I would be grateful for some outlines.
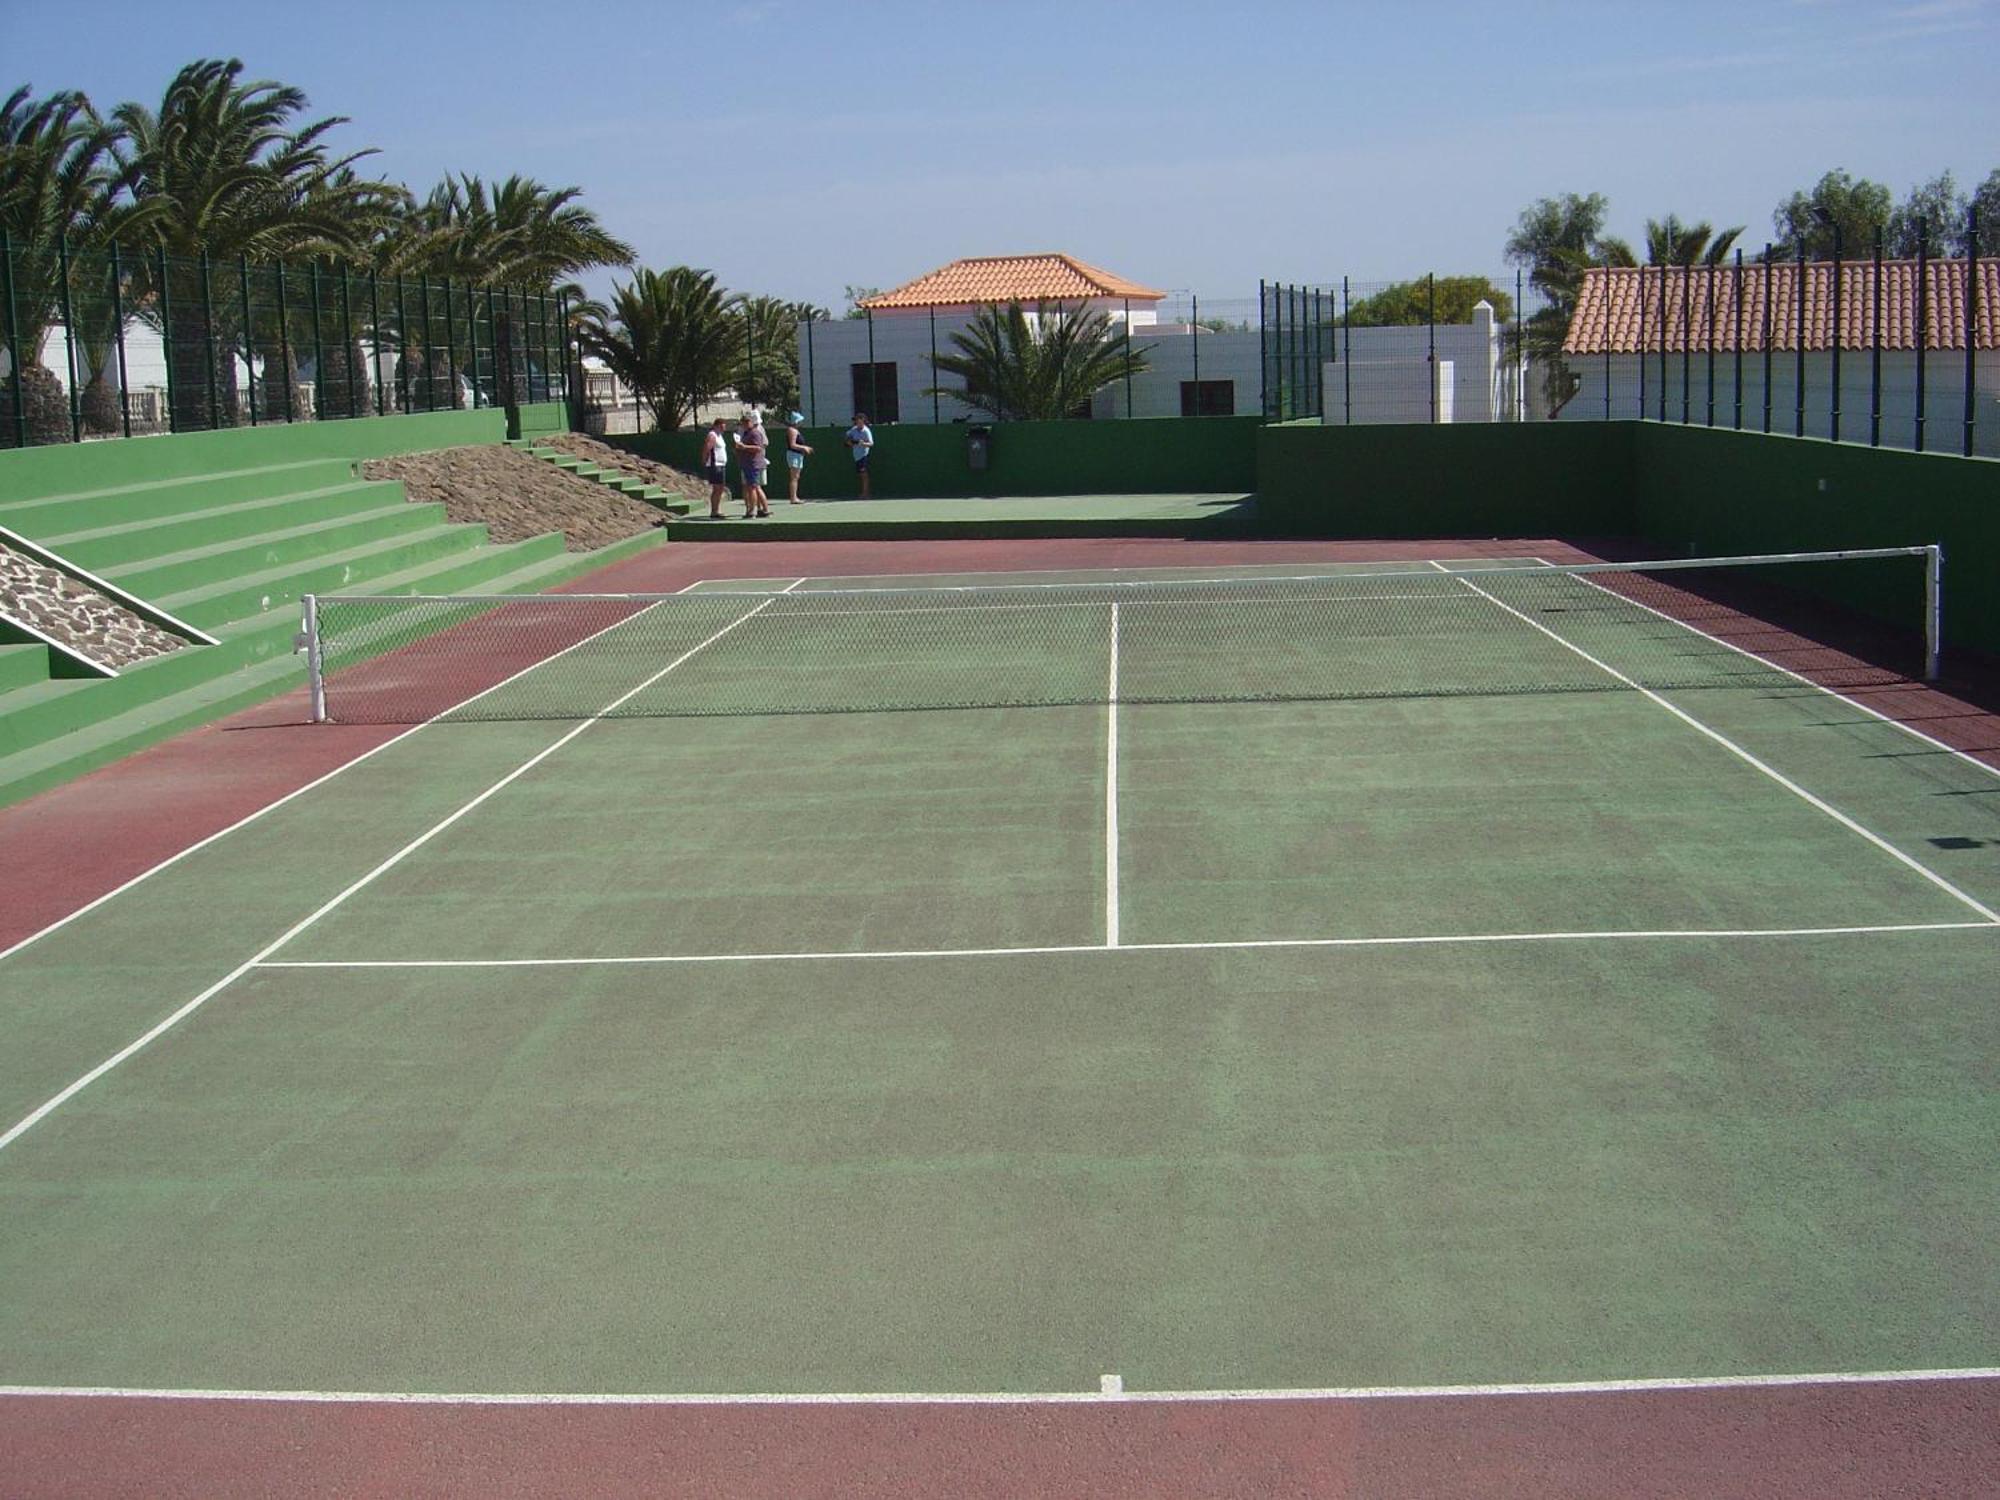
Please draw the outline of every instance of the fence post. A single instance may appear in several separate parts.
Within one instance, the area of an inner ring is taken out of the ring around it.
[[[1771,431],[1773,407],[1772,379],[1773,371],[1772,344],[1774,335],[1775,273],[1774,247],[1768,241],[1765,248],[1763,271],[1763,326],[1762,330],[1763,392],[1762,431],[1767,434]]]
[[[1842,365],[1841,358],[1844,323],[1844,279],[1843,232],[1837,222],[1832,225],[1834,240],[1832,306],[1832,325],[1830,421],[1830,441],[1840,441],[1842,406]]]
[[[323,420],[328,407],[324,365],[324,343],[322,317],[322,291],[319,260],[315,258],[310,263],[311,320],[314,378],[314,394],[312,414],[314,420]]]
[[[1963,455],[1969,457],[1974,455],[1977,417],[1976,398],[1976,367],[1979,291],[1979,216],[1976,202],[1968,209],[1964,340],[1965,345],[1964,414]]]
[[[371,348],[370,361],[372,368],[376,416],[386,415],[386,399],[381,370],[381,317],[379,291],[379,269],[372,266],[369,273],[370,288],[370,328]]]
[[[161,307],[161,338],[164,364],[169,433],[179,430],[179,415],[177,409],[177,394],[174,370],[170,280],[165,246],[161,246],[157,254]]]
[[[936,383],[936,340],[935,305],[926,307],[928,319],[930,351],[932,374],[933,424],[940,425],[940,397]],[[1130,384],[1128,375],[1127,384],[1128,406],[1128,418],[1130,415]]]
[[[1927,396],[1927,352],[1930,334],[1929,325],[1929,256],[1927,219],[1918,219],[1918,240],[1917,314],[1915,332],[1916,354],[1916,410],[1914,426],[1913,450],[1920,453],[1926,449]]]
[[[1612,329],[1612,307],[1611,267],[1608,255],[1605,269],[1604,295],[1601,300],[1604,307],[1603,352],[1602,356],[1604,387],[1604,420],[1611,421],[1613,412],[1612,384],[1613,380]],[[1640,358],[1643,366],[1643,351]]]
[[[1190,332],[1194,395],[1194,416],[1204,415],[1199,370],[1201,325],[1198,314],[1198,293],[1191,291]]]
[[[76,317],[70,306],[70,235],[60,233],[56,238],[56,265],[62,277],[62,295],[58,299],[62,305],[62,345],[70,373],[70,442],[82,442],[84,438],[84,405],[76,388]]]
[[[412,411],[409,383],[410,371],[406,290],[404,277],[400,273],[395,276],[395,298],[397,322],[397,347],[396,380],[399,411],[406,414]],[[489,313],[491,308],[491,294],[489,289]]]
[[[1342,283],[1343,359],[1344,425],[1352,425],[1352,396],[1351,303],[1348,277],[1344,274]]]
[[[878,374],[876,364],[873,318],[872,308],[867,309],[867,345],[869,368],[870,409],[868,413],[871,423],[881,420]]]
[[[423,379],[424,411],[429,412],[435,409],[435,379],[432,365],[435,347],[430,315],[429,289],[427,273],[420,273],[419,280],[421,326],[420,365]],[[532,389],[528,394],[532,401]],[[523,313],[525,317],[525,296]]]
[[[1657,410],[1657,419],[1663,423],[1667,420],[1668,406],[1668,313],[1667,266],[1663,264],[1658,267],[1660,274],[1659,321],[1659,388]]]
[[[542,380],[542,396],[545,403],[554,399],[551,383],[551,372],[554,366],[549,317],[549,290],[545,287],[537,292],[538,310],[538,322],[543,363]],[[447,331],[447,346],[450,339],[449,321]]]
[[[1743,423],[1743,314],[1742,309],[1743,265],[1742,250],[1737,248],[1734,256],[1732,301],[1733,381],[1733,430],[1741,432]]]
[[[1643,421],[1647,414],[1648,354],[1648,301],[1646,289],[1646,267],[1636,267],[1638,287],[1638,344],[1636,360],[1637,378],[1638,418]]]
[[[286,279],[284,261],[278,261],[274,266],[278,304],[278,322],[281,360],[283,365],[282,378],[285,406],[285,420],[288,425],[295,420],[292,377],[293,369],[289,339],[289,325],[286,304]]]
[[[1267,340],[1265,329],[1265,279],[1259,278],[1259,319],[1258,323],[1260,375],[1260,418],[1269,421],[1270,413],[1268,383],[1268,363]]]
[[[6,345],[9,355],[9,377],[13,394],[12,422],[16,447],[25,449],[28,439],[23,372],[25,363],[20,339],[14,273],[14,261],[11,237],[4,225],[0,225],[0,282],[3,282]]]
[[[1708,262],[1706,284],[1706,309],[1707,327],[1705,341],[1706,363],[1706,426],[1712,429],[1715,425],[1715,347],[1719,325],[1716,283],[1719,264],[1711,258]]]
[[[576,405],[572,396],[572,360],[571,335],[566,292],[557,291],[557,323],[562,370],[561,400],[572,428],[577,425]],[[450,331],[451,316],[449,278],[446,282],[448,339],[453,337]],[[452,378],[454,408],[457,400],[457,376],[454,363]],[[453,346],[455,362],[455,342]]]
[[[1871,328],[1871,369],[1870,446],[1879,446],[1881,423],[1882,283],[1883,269],[1883,228],[1878,224],[1874,231],[1873,256],[1873,286]]]
[[[342,363],[346,378],[348,417],[352,419],[362,415],[361,405],[356,398],[356,345],[353,334],[350,269],[342,263],[338,273],[340,278],[343,351]]]
[[[445,345],[448,383],[450,392],[448,409],[457,411],[459,396],[459,376],[456,364],[456,342],[455,313],[452,294],[451,280],[448,275],[443,279],[445,330]],[[564,376],[566,393],[567,383],[567,357],[565,353]]]
[[[808,409],[809,424],[817,426],[816,391],[816,359],[814,351],[813,323],[817,320],[811,316],[809,309],[806,321]]]
[[[252,333],[252,312],[250,294],[250,276],[246,253],[239,253],[239,280],[243,327],[243,341],[249,420],[252,427],[257,427],[259,419]]]
[[[1524,293],[1523,271],[1517,266],[1515,308],[1514,385],[1517,422],[1528,421],[1526,390],[1527,368],[1524,332]]]
[[[114,239],[110,246],[110,258],[115,338],[118,362],[122,434],[126,437],[131,437],[131,421],[129,393],[129,375],[122,290],[122,265],[120,245]],[[0,248],[0,256],[4,256],[4,248]]]
[[[1693,277],[1692,263],[1679,268],[1680,298],[1682,305],[1681,329],[1683,342],[1682,425],[1689,425],[1691,420],[1691,305]]]
[[[1439,376],[1436,352],[1436,323],[1435,272],[1427,272],[1427,291],[1428,357],[1430,396],[1430,421],[1434,426],[1439,421]]]
[[[1133,378],[1131,364],[1132,337],[1131,330],[1129,297],[1123,300],[1124,332],[1126,351],[1124,374],[1126,416],[1129,421],[1133,416]],[[934,308],[932,312],[933,324],[933,361],[935,354]]]
[[[220,418],[217,387],[217,354],[214,325],[211,267],[208,254],[205,249],[200,253],[199,262],[203,308],[204,336],[204,370],[209,409],[209,430],[220,430]]]
[[[1805,433],[1806,389],[1806,339],[1808,262],[1805,242],[1802,235],[1798,245],[1796,261],[1795,330],[1795,436],[1803,437]]]

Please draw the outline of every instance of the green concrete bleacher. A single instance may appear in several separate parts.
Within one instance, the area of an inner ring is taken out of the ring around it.
[[[360,458],[440,446],[458,431],[433,417],[300,425],[294,446],[312,456],[232,465],[232,456],[266,459],[286,456],[267,428],[234,446],[225,432],[81,446],[67,465],[48,449],[0,455],[0,525],[218,639],[131,665],[110,678],[59,676],[48,647],[0,624],[0,806],[167,736],[299,685],[304,673],[293,651],[302,595],[311,592],[528,592],[545,589],[664,539],[657,531],[587,553],[567,553],[560,532],[494,545],[482,525],[449,523],[442,505],[409,503],[401,483],[359,479]],[[464,441],[495,440],[466,413]],[[345,436],[349,455],[326,455]],[[158,479],[134,478],[151,467]]]

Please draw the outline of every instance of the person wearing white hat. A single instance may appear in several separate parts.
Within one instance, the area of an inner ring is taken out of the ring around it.
[[[801,439],[801,425],[805,419],[801,411],[791,410],[787,420],[785,456],[788,468],[788,502],[794,505],[803,504],[798,493],[806,457],[814,450]]]

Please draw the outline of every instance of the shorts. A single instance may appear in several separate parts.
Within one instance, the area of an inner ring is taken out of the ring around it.
[[[787,465],[791,469],[797,471],[804,469],[806,455],[800,453],[787,451],[786,456]]]
[[[727,469],[726,464],[712,464],[705,467],[703,472],[707,481],[713,485],[723,485],[727,483]]]
[[[854,461],[856,472],[864,472],[869,469],[871,455],[869,451],[862,450],[855,453]]]

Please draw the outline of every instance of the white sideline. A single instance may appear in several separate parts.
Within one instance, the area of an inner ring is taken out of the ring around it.
[[[1750,929],[1658,929],[1285,939],[1209,940],[946,949],[852,950],[486,959],[375,959],[271,960],[257,967],[275,970],[499,969],[549,967],[608,967],[653,965],[807,961],[990,958],[1076,954],[1189,952],[1218,950],[1374,948],[1626,940],[1666,940],[1771,939],[1948,931],[2000,931],[1996,924],[1980,921]]]
[[[1837,690],[1816,682],[1800,673],[1658,609],[1608,588],[1588,575],[1570,575],[1626,605],[1631,605],[1794,680],[1800,684],[1894,727],[1929,745],[1996,777],[2000,777],[2000,767],[1980,759],[1976,755],[1952,746],[1928,733]],[[1547,567],[1560,567],[1544,559],[1536,559]]]
[[[669,672],[767,607],[767,599],[701,642],[573,728],[393,854],[128,1045],[75,1080],[0,1135],[2,1151],[71,1098],[204,1006],[207,1002],[419,848]]]
[[[608,626],[466,698],[377,745],[171,855],[82,906],[1,950],[0,962],[56,932],[159,873],[377,755],[453,713],[505,687],[527,674],[565,655],[630,620],[634,615]],[[680,592],[687,592],[698,585],[690,584]]]
[[[1110,614],[1108,691],[1107,696],[1107,746],[1105,848],[1106,872],[1106,948],[1120,947],[1119,822],[1119,686],[1120,608],[1113,602]]]
[[[0,1386],[0,1399],[47,1398],[321,1404],[388,1404],[412,1406],[862,1406],[980,1405],[1013,1406],[1102,1403],[1154,1403],[1419,1400],[1424,1399],[1577,1396],[2000,1380],[2000,1367],[1951,1367],[1938,1369],[1755,1374],[1735,1376],[1650,1377],[1588,1381],[1299,1388],[1234,1388],[1133,1391],[1116,1375],[1102,1376],[1097,1390],[1034,1392],[633,1393],[480,1393],[203,1389],[22,1385]]]
[[[1992,923],[2000,926],[2000,915],[1936,872],[1792,780],[1732,740],[1665,698],[1462,576],[1460,584],[1609,675],[1622,682],[1818,810],[1855,833]]]

